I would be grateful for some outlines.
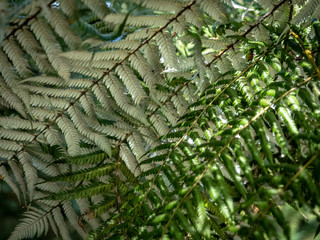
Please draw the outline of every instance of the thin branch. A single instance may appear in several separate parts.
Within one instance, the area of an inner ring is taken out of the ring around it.
[[[12,36],[20,29],[21,29],[28,24],[31,20],[35,19],[38,15],[39,14],[40,14],[42,9],[40,7],[34,14],[29,17],[25,18],[25,19],[22,24],[12,30],[9,34],[5,36],[4,40],[6,40],[10,38]],[[51,6],[55,1],[56,3],[56,0],[52,0],[47,4],[48,7],[52,7]]]
[[[274,6],[273,10],[267,13],[262,17],[253,25],[250,26],[248,30],[247,30],[242,34],[239,36],[244,37],[245,37],[254,29],[262,22],[268,17],[271,15],[281,6],[288,0],[284,0]],[[221,57],[224,53],[235,46],[240,40],[241,39],[237,39],[236,41],[229,45],[217,55],[212,59],[210,63],[207,64],[207,66],[209,66],[215,61]]]
[[[318,79],[320,80],[320,70],[317,65],[316,62],[315,58],[312,56],[312,52],[308,49],[305,48],[303,43],[298,34],[297,34],[292,30],[291,29],[290,34],[294,36],[299,43],[300,46],[304,52],[306,54],[307,58],[314,68],[317,74]]]

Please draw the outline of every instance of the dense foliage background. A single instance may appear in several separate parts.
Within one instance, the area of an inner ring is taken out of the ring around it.
[[[168,0],[128,1],[72,0],[50,1],[24,0],[10,1],[0,0],[0,209],[1,228],[0,239],[278,239],[320,239],[320,232],[320,173],[320,67],[320,0],[314,0]]]

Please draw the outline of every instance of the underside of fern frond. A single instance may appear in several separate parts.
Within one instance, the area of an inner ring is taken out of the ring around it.
[[[103,1],[67,0],[63,1],[27,1],[20,7],[14,5],[14,1],[8,1],[10,16],[0,49],[0,176],[17,196],[18,201],[28,209],[8,239],[20,239],[44,235],[49,231],[64,239],[82,238],[100,239],[291,239],[297,232],[295,223],[290,222],[290,215],[305,215],[312,227],[320,216],[319,175],[320,157],[320,97],[320,22],[318,18],[319,1],[259,1],[249,4],[245,1],[208,0],[204,1],[157,0],[143,1]],[[319,234],[315,227],[312,238]]]

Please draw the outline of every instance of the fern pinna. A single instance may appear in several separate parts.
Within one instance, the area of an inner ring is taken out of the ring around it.
[[[290,239],[315,238],[319,231],[319,156],[320,152],[319,123],[320,1],[275,0],[261,1],[196,0],[104,1],[97,0],[29,1],[7,1],[5,25],[1,30],[0,71],[0,102],[1,106],[0,129],[0,176],[17,196],[19,203],[27,208],[20,222],[13,231],[9,239],[40,237],[50,232],[64,239],[82,238],[93,239]]]

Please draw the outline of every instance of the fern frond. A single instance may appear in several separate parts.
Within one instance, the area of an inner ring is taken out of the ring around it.
[[[159,47],[161,54],[164,59],[164,63],[167,69],[170,70],[168,69],[175,71],[179,70],[176,54],[176,52],[175,48],[173,44],[173,40],[169,33],[164,32],[160,32],[162,33],[158,34],[156,39],[159,46]]]
[[[318,0],[311,0],[307,2],[301,9],[293,18],[291,22],[293,24],[298,24],[302,22],[302,21],[308,17],[313,15],[315,13],[316,15],[315,9],[316,11],[320,4],[320,1]]]
[[[81,40],[81,38],[74,33],[71,29],[67,21],[62,13],[56,9],[50,9],[50,11],[46,12],[46,18],[50,24],[51,24],[55,31],[59,36],[63,38],[66,43],[70,48],[71,49],[77,48],[80,44]]]
[[[63,79],[68,80],[70,79],[70,75],[69,66],[68,62],[62,58],[55,56],[58,56],[62,51],[60,47],[52,33],[48,25],[42,20],[37,20],[33,22],[32,23],[30,27],[36,37],[40,42],[47,55],[48,59],[52,65],[52,66]]]
[[[227,16],[227,12],[222,3],[218,0],[204,0],[206,1],[201,1],[200,6],[204,11],[214,19],[222,23],[226,23],[229,21]],[[208,10],[210,9],[211,11]]]
[[[103,1],[99,0],[90,1],[88,0],[81,0],[100,18],[100,19],[104,19],[104,17],[110,13],[110,10]]]
[[[36,236],[38,237],[44,233],[48,231],[49,226],[48,215],[50,215],[50,213],[46,213],[46,212],[40,209],[33,208],[28,211],[28,212],[24,214],[24,217],[20,224],[16,226],[14,233],[11,235],[9,239],[15,239],[30,238]]]
[[[28,206],[20,223],[13,232],[10,239],[39,237],[51,230],[58,238],[121,239],[190,239],[230,239],[250,238],[273,239],[290,238],[292,229],[287,213],[287,206],[307,212],[315,220],[319,206],[319,151],[320,87],[317,76],[319,61],[319,23],[308,17],[317,17],[318,1],[282,0],[256,1],[252,2],[223,0],[187,1],[176,0],[124,1],[79,0],[49,1],[27,1],[8,19],[0,18],[0,36],[5,31],[4,40],[0,39],[0,177],[10,186],[20,202]],[[301,225],[310,227],[311,223],[300,221]],[[3,28],[2,22],[10,24]],[[8,1],[13,10],[13,1]]]

